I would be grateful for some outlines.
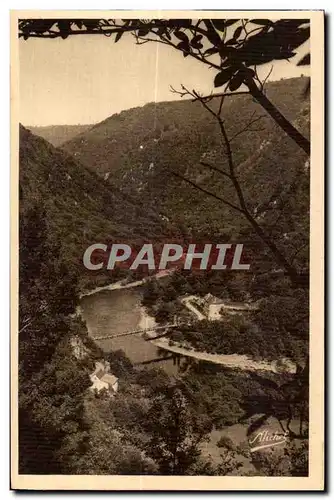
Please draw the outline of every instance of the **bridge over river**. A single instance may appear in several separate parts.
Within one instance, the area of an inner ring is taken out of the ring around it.
[[[142,334],[152,331],[162,330],[165,332],[164,333],[157,336],[146,339],[144,340],[152,340],[163,337],[167,334],[166,330],[180,326],[181,323],[170,323],[172,324],[168,324],[161,326],[153,326],[148,328],[142,329],[138,329],[126,332],[123,332],[111,335],[96,337],[95,336],[94,341],[104,340],[117,338],[131,335]]]
[[[134,363],[142,362],[157,361],[160,356],[155,347],[165,352],[166,357],[180,358],[184,357],[221,365],[233,369],[249,371],[296,372],[296,365],[289,360],[265,361],[257,361],[240,354],[216,354],[194,350],[191,346],[172,341],[168,337],[173,329],[185,324],[174,320],[167,324],[159,326],[155,324],[149,327],[141,328],[139,319],[136,315],[132,322],[122,320],[138,313],[138,307],[142,301],[139,295],[135,296],[135,289],[145,283],[146,279],[126,284],[116,283],[87,292],[81,295],[83,301],[91,300],[89,296],[96,295],[96,301],[83,304],[84,316],[90,330],[90,336],[97,342],[107,343],[106,349],[123,349]],[[202,320],[202,314],[191,304],[192,296],[179,299],[193,314],[197,321]],[[106,295],[99,295],[101,291],[112,291],[113,297]],[[161,272],[156,278],[162,278],[169,274]],[[117,339],[116,346],[112,345],[113,339]],[[124,292],[130,295],[123,296]]]
[[[177,327],[185,323],[179,323],[175,322],[161,326],[154,326],[144,329],[138,329],[131,331],[100,337],[93,338],[95,341],[118,338],[118,337],[127,336],[149,332],[154,332],[161,329],[164,332],[155,336],[151,336],[145,340],[150,342],[160,349],[169,353],[164,357],[154,359],[140,364],[147,364],[171,358],[182,357],[192,358],[198,360],[221,365],[229,368],[250,371],[268,371],[276,373],[281,372],[296,373],[296,364],[287,359],[276,361],[256,361],[244,355],[238,354],[215,354],[199,351],[185,347],[175,342],[171,345],[167,336],[169,330]]]

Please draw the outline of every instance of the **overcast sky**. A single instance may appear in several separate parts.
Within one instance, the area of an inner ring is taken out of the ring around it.
[[[213,90],[213,79],[216,72],[190,57],[184,58],[182,53],[158,43],[149,43],[139,46],[135,45],[133,37],[126,33],[116,45],[112,38],[95,35],[74,36],[67,39],[20,39],[19,44],[20,68],[20,122],[27,126],[59,124],[89,124],[96,123],[121,110],[143,105],[148,102],[171,100],[179,98],[170,92],[170,84],[177,89],[182,84],[207,94]],[[307,74],[309,69],[297,67],[293,62],[281,61],[275,64],[270,80]],[[262,67],[261,74],[266,74],[270,68]],[[301,54],[308,50],[304,47]]]

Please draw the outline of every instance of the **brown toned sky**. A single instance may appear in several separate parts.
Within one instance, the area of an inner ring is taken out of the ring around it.
[[[132,35],[126,34],[116,45],[111,38],[93,35],[77,36],[66,39],[31,39],[19,41],[20,73],[20,122],[27,126],[58,124],[90,124],[98,122],[121,110],[143,105],[148,102],[177,99],[179,97],[170,92],[170,85],[178,89],[181,83],[193,89],[207,93],[212,91],[215,72],[190,57],[184,58],[181,53],[161,44],[149,43],[136,47]],[[299,76],[301,73],[308,74],[308,69],[297,67],[294,62],[281,61],[275,64],[270,79],[275,80],[285,77]],[[266,75],[271,67],[261,68],[261,74]],[[308,48],[304,47],[300,54],[304,53]]]

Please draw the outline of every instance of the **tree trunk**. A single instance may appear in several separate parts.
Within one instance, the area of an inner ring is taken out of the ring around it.
[[[305,152],[309,157],[310,153],[310,143],[281,113],[266,96],[257,86],[251,77],[247,77],[245,82],[251,94],[276,122]]]

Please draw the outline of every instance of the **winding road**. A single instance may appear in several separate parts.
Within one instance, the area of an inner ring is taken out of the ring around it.
[[[197,351],[193,349],[188,349],[177,344],[173,345],[169,345],[169,339],[164,338],[157,340],[152,340],[151,342],[158,347],[164,350],[178,354],[182,356],[194,358],[199,360],[213,363],[225,366],[230,368],[248,371],[269,371],[275,373],[296,373],[297,366],[288,359],[283,359],[279,361],[256,361],[249,358],[245,355],[235,354],[213,354],[201,351]]]

